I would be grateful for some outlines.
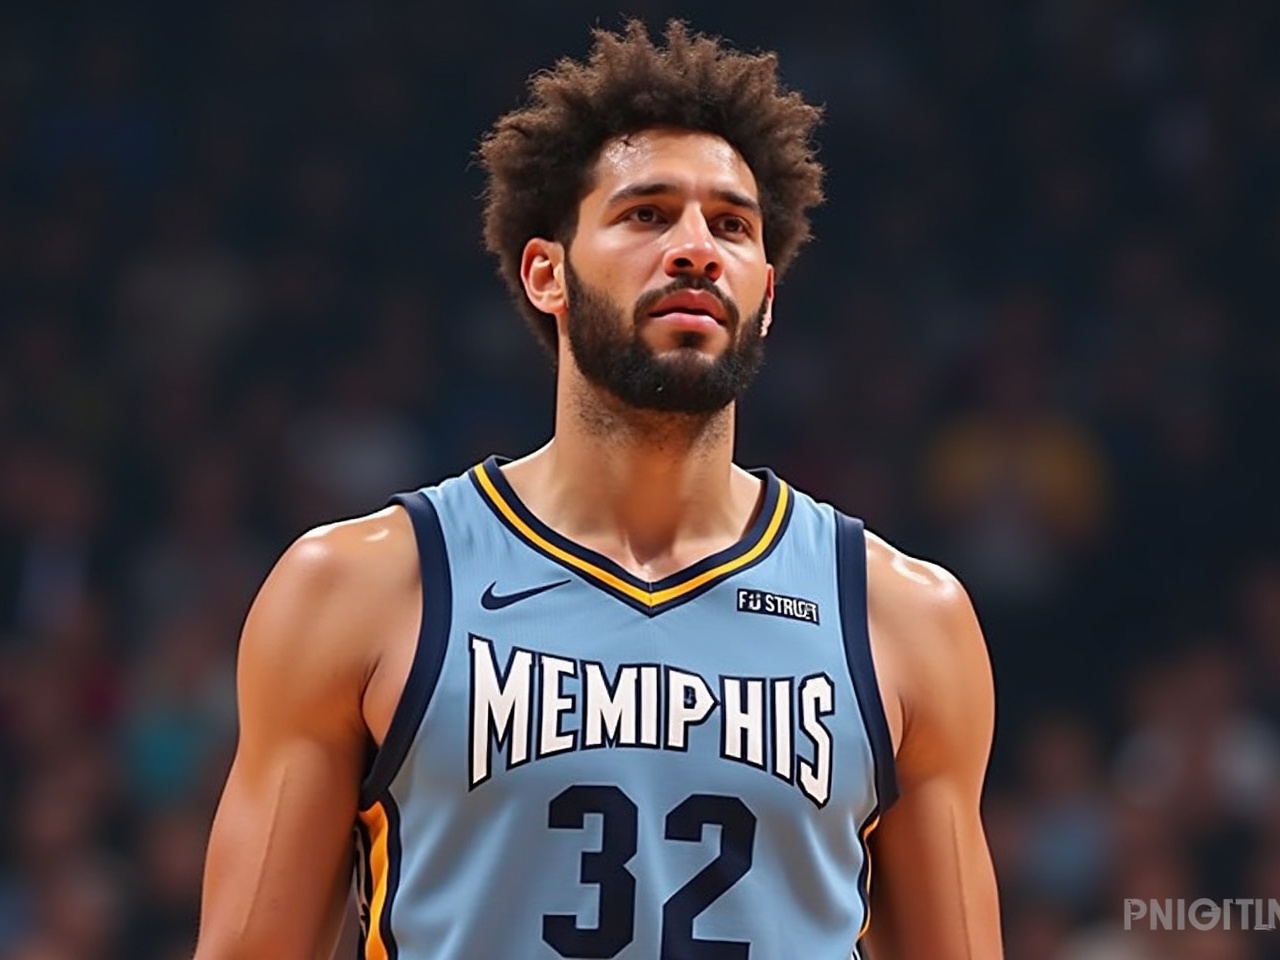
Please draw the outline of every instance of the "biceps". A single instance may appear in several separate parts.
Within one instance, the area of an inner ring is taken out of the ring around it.
[[[872,838],[872,907],[868,937],[875,957],[890,960],[911,960],[919,956],[933,960],[974,960],[1001,956],[998,896],[987,843],[976,803],[944,778],[915,786],[887,813]]]
[[[336,928],[349,880],[352,829],[357,801],[358,770],[348,757],[317,744],[304,741],[284,745],[268,760],[239,756],[232,768],[212,828],[207,859],[201,923],[201,960],[259,956],[311,958]]]

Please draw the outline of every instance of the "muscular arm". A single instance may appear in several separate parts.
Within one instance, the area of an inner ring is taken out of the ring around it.
[[[969,600],[959,582],[939,568],[906,558],[881,543],[869,550],[873,648],[896,695],[901,735],[896,758],[900,796],[871,837],[872,879],[871,925],[867,937],[874,960],[998,960],[1003,957],[996,883],[980,814],[981,793],[992,739],[994,716],[992,679],[985,643]]]
[[[237,678],[240,733],[237,751],[213,825],[208,849],[197,960],[234,960],[269,957],[273,960],[312,960],[327,953],[339,930],[350,884],[351,839],[369,734],[362,708],[363,694],[376,665],[376,646],[368,641],[380,628],[378,611],[386,597],[387,546],[375,550],[369,539],[378,524],[365,520],[308,534],[289,548],[266,580],[248,615],[241,640]]]

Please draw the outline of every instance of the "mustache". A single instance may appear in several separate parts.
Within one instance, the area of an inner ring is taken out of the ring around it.
[[[637,300],[634,315],[637,321],[647,316],[653,306],[663,299],[675,293],[686,290],[695,290],[704,291],[715,297],[724,309],[729,330],[736,330],[740,319],[740,312],[735,302],[724,294],[713,282],[704,276],[688,275],[681,275],[662,288],[645,293]]]

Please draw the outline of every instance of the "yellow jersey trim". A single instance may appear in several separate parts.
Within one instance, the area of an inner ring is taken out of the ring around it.
[[[369,904],[369,915],[364,954],[365,960],[389,960],[390,952],[383,936],[383,926],[389,893],[390,869],[390,825],[386,810],[380,802],[357,814],[368,832],[371,841],[368,856],[372,887],[368,896]]]
[[[674,585],[658,591],[647,590],[619,577],[589,560],[551,542],[528,524],[504,497],[488,474],[485,464],[479,464],[474,471],[480,486],[493,505],[514,530],[536,548],[651,609],[667,603],[750,564],[773,544],[783,524],[791,497],[789,486],[779,479],[778,495],[767,526],[755,544],[725,562]]]

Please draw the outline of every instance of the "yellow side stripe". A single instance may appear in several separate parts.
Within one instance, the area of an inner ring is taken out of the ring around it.
[[[863,893],[865,906],[864,920],[856,938],[859,940],[865,935],[870,926],[871,914],[871,885],[872,861],[868,841],[869,837],[879,824],[880,819],[877,815],[862,831],[861,839],[867,866],[865,884]]]
[[[365,960],[389,960],[389,951],[382,934],[382,921],[388,895],[389,877],[389,824],[386,812],[381,804],[375,804],[366,811],[362,811],[359,816],[366,826],[371,839],[371,848],[368,854],[373,889],[369,899],[369,923],[365,949]]]
[[[751,562],[769,547],[778,531],[785,516],[790,493],[787,485],[780,481],[778,499],[767,527],[759,541],[744,553],[687,581],[654,593],[638,587],[548,541],[527,525],[505,500],[482,465],[475,470],[481,486],[506,519],[525,537],[545,552],[587,573],[649,607],[655,607],[691,591],[716,578],[729,573]]]

